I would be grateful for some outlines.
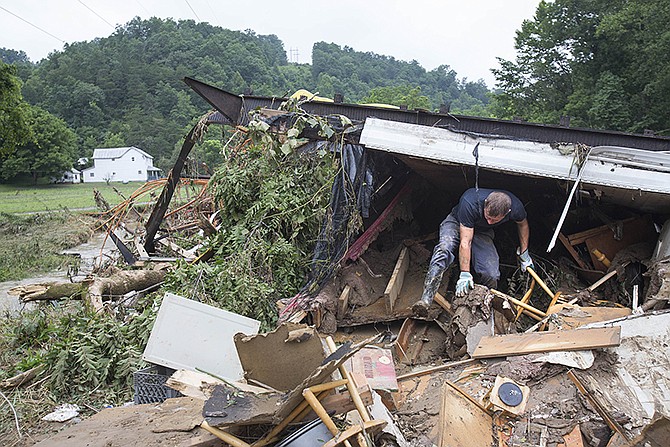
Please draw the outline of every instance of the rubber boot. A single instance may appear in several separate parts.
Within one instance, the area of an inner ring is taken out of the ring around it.
[[[436,293],[440,285],[443,276],[444,270],[440,271],[440,269],[434,266],[431,266],[428,271],[424,285],[424,289],[421,297],[412,307],[413,314],[420,317],[427,317],[428,313],[428,310],[432,304]]]

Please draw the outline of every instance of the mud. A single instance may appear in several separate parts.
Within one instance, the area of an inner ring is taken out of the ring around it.
[[[49,273],[17,281],[8,281],[0,283],[0,312],[13,314],[22,310],[34,307],[35,303],[21,303],[18,298],[7,293],[11,288],[23,285],[52,282],[68,282],[72,276],[73,281],[79,281],[91,273],[96,265],[100,265],[101,260],[108,260],[116,252],[116,248],[110,239],[105,240],[105,235],[100,233],[93,236],[88,242],[67,250],[62,253],[73,257],[72,261],[60,269]]]

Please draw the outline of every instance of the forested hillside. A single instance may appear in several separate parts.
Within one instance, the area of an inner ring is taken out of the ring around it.
[[[454,112],[486,114],[487,89],[483,82],[459,81],[455,72],[445,65],[428,72],[416,62],[402,62],[388,56],[357,52],[353,49],[323,42],[313,45],[313,65],[288,63],[283,43],[274,35],[257,35],[252,31],[238,32],[188,20],[179,22],[154,18],[147,20],[136,18],[108,37],[72,44],[35,65],[30,64],[21,51],[1,50],[3,62],[15,64],[24,83],[22,90],[25,100],[63,119],[78,135],[78,156],[89,156],[94,147],[135,145],[154,155],[156,165],[164,169],[171,167],[175,148],[194,120],[209,109],[208,105],[188,89],[181,80],[185,76],[191,76],[237,94],[286,95],[302,87],[330,98],[336,93],[342,93],[346,102],[385,102],[432,109],[448,103]]]
[[[670,133],[670,27],[670,4],[666,0],[577,2],[573,0],[541,1],[532,20],[525,21],[516,36],[516,60],[503,60],[496,71],[496,95],[492,95],[482,81],[470,82],[461,78],[445,64],[428,72],[415,61],[409,62],[320,41],[313,46],[312,64],[288,63],[284,46],[277,36],[227,30],[199,22],[136,18],[105,38],[72,44],[36,64],[29,61],[21,49],[0,49],[0,59],[13,67],[0,69],[3,107],[10,111],[2,117],[18,127],[0,129],[0,180],[12,182],[11,176],[46,177],[50,162],[28,163],[29,159],[51,141],[58,141],[67,158],[89,156],[94,147],[135,145],[153,154],[157,167],[170,168],[181,139],[193,122],[210,107],[182,83],[183,76],[192,76],[234,93],[285,96],[302,87],[328,98],[340,92],[348,103],[387,103],[431,110],[447,105],[456,113],[557,124],[562,116],[570,116],[572,126],[635,132],[651,131],[663,135]],[[213,136],[193,152],[211,165],[215,164],[220,140]],[[7,160],[12,157],[5,141],[23,149],[20,160]],[[32,124],[51,123],[58,129],[26,131]],[[73,148],[70,144],[69,130],[77,135]],[[55,131],[60,137],[50,138]]]

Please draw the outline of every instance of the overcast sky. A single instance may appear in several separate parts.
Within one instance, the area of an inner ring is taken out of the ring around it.
[[[124,24],[136,16],[197,20],[234,30],[252,29],[258,34],[276,34],[283,43],[290,61],[310,64],[312,44],[322,41],[389,56],[406,61],[417,60],[427,71],[445,63],[457,72],[458,77],[474,81],[482,78],[492,88],[495,80],[489,69],[499,67],[496,58],[514,59],[514,37],[523,20],[532,19],[539,0],[335,0],[326,2],[315,0],[253,0],[247,1],[203,0],[0,0],[0,47],[25,51],[32,61],[38,61],[54,51],[62,50],[64,44],[108,36],[114,32],[116,26]]]

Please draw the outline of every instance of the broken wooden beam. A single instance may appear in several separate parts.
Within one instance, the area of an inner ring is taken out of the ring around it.
[[[486,358],[510,356],[556,351],[569,351],[618,346],[620,342],[620,336],[621,328],[617,326],[609,328],[597,328],[566,330],[524,334],[513,334],[490,336],[483,336],[472,355],[473,358]]]
[[[351,287],[346,284],[343,290],[339,297],[338,302],[337,312],[336,316],[338,320],[344,317],[348,308],[348,304],[351,291]]]
[[[386,301],[388,310],[392,311],[396,300],[402,289],[405,275],[409,265],[409,259],[408,248],[404,246],[401,250],[393,271],[392,275],[388,283],[384,293],[384,300]]]
[[[603,419],[610,428],[621,436],[626,441],[625,444],[629,445],[630,438],[620,425],[609,413],[603,405],[592,392],[590,392],[578,377],[573,370],[569,370],[567,374],[570,379],[576,386],[580,393],[584,395],[596,411]]]
[[[388,219],[390,218],[394,210],[406,195],[412,191],[412,183],[408,180],[400,191],[396,195],[389,204],[374,222],[368,228],[349,248],[342,260],[344,262],[350,260],[354,261],[359,258],[369,245],[389,223]]]
[[[559,232],[558,235],[559,240],[561,241],[563,245],[578,265],[578,266],[584,270],[588,270],[590,269],[586,262],[582,259],[568,239],[563,233]]]
[[[144,246],[147,252],[152,253],[155,251],[155,237],[161,224],[180,178],[182,170],[189,154],[196,142],[194,135],[196,129],[199,123],[198,122],[191,130],[186,137],[176,161],[169,173],[164,188],[159,197],[145,226],[146,233]]]
[[[418,371],[411,372],[397,377],[398,381],[421,376],[428,374],[431,374],[435,372],[443,371],[454,367],[468,364],[479,361],[476,359],[467,359],[463,360],[460,360],[437,366]]]

